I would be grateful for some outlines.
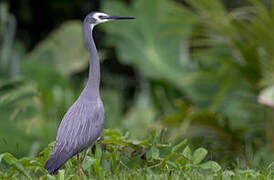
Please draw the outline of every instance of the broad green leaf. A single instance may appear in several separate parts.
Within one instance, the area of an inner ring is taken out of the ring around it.
[[[183,149],[183,153],[182,153],[184,157],[185,157],[189,160],[191,160],[192,156],[191,153],[191,148],[190,150],[189,146],[186,146],[184,150]]]
[[[82,21],[68,21],[60,26],[59,28],[55,30],[44,40],[36,46],[26,58],[26,61],[37,61],[41,64],[39,65],[48,64],[58,72],[65,75],[69,75],[79,71],[86,67],[88,65],[89,55],[88,51],[85,46],[83,39],[82,28]]]
[[[199,164],[206,156],[208,152],[206,149],[203,148],[199,148],[195,150],[193,154],[192,160],[193,164]]]
[[[120,1],[104,1],[103,6],[103,10],[112,14],[120,14],[122,13],[137,17],[136,20],[127,22],[118,22],[110,24],[104,29],[110,36],[110,43],[116,48],[119,59],[121,62],[135,66],[147,77],[151,79],[162,79],[176,86],[182,86],[185,78],[184,73],[186,70],[186,65],[188,62],[186,42],[182,40],[182,36],[177,34],[166,33],[168,24],[164,20],[168,14],[167,8],[177,8],[177,4],[173,4],[172,1],[160,0],[135,0],[130,7],[127,6]],[[185,32],[190,32],[190,26],[185,25]],[[187,14],[186,16],[182,17],[181,21],[188,20]],[[187,53],[180,53],[183,51]]]
[[[184,140],[172,148],[172,152],[174,152],[178,151],[181,147],[187,143],[187,139],[184,139]]]
[[[202,164],[199,165],[202,169],[216,171],[216,172],[222,169],[221,168],[221,167],[217,162],[213,161],[210,161],[206,162]]]
[[[176,152],[171,152],[173,153],[169,153],[168,155],[165,155],[167,156],[163,159],[167,160],[172,159],[176,157],[179,157],[180,155],[180,154]]]
[[[166,163],[166,164],[170,165],[174,168],[177,168],[178,167],[177,164],[171,161],[167,160]]]

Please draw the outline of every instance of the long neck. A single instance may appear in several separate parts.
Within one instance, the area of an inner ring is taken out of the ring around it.
[[[88,81],[85,88],[83,92],[84,96],[89,99],[93,99],[99,97],[100,76],[100,64],[98,55],[96,47],[92,36],[93,26],[89,25],[84,25],[83,29],[85,41],[90,54],[89,74]]]

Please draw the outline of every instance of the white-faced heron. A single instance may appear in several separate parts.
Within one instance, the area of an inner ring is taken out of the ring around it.
[[[92,12],[85,17],[83,24],[83,33],[85,42],[90,54],[90,62],[88,82],[79,97],[64,116],[58,130],[56,140],[51,157],[46,163],[45,166],[49,173],[56,174],[58,171],[70,158],[84,150],[86,150],[86,155],[89,149],[97,139],[101,137],[104,126],[104,108],[99,94],[100,74],[100,69],[99,58],[92,34],[94,26],[100,23],[113,20],[130,19],[134,19],[133,17],[117,16],[111,16],[107,14],[98,12]],[[78,170],[79,168],[79,161],[78,163]],[[83,162],[84,162],[86,156],[85,156]]]

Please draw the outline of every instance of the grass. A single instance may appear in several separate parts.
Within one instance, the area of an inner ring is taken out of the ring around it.
[[[208,151],[202,147],[192,150],[187,144],[187,139],[177,144],[170,144],[162,137],[164,133],[156,134],[156,131],[153,131],[150,138],[143,141],[133,140],[123,135],[117,131],[106,129],[104,135],[103,145],[96,143],[92,151],[89,152],[83,168],[84,174],[82,179],[135,179],[195,179],[199,180],[210,179],[258,179],[269,180],[274,179],[274,163],[270,164],[267,168],[259,170],[249,169],[240,169],[236,168],[232,170],[224,169],[215,161],[207,160]],[[18,159],[8,152],[0,155],[0,179],[80,179],[77,173],[77,167],[76,158],[71,158],[64,166],[56,176],[49,175],[43,167],[46,161],[49,157],[54,143],[52,143],[40,153],[36,158],[26,157]],[[83,158],[84,152],[79,155]]]

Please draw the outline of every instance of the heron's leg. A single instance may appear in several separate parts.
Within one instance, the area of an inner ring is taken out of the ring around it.
[[[80,159],[80,154],[78,154],[76,155],[77,159],[77,163],[78,171],[78,175],[80,178],[81,180],[82,175],[82,171],[80,165],[81,164]]]
[[[84,166],[84,164],[89,151],[91,147],[90,147],[85,151],[85,155],[81,164],[81,170]]]

